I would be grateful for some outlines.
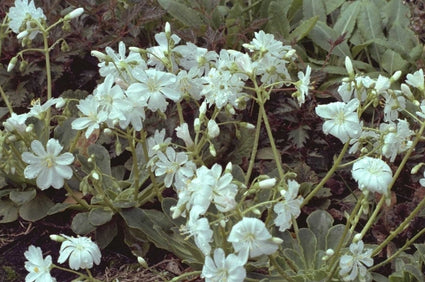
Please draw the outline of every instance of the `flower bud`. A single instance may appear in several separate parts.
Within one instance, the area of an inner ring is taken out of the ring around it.
[[[255,125],[254,125],[250,123],[244,122],[242,122],[238,124],[241,125],[239,126],[249,129],[255,129]]]
[[[283,240],[282,239],[277,237],[273,237],[272,240],[273,243],[278,244],[282,244],[283,242]]]
[[[29,34],[28,30],[25,30],[21,32],[17,35],[17,38],[18,40],[28,36]]]
[[[350,77],[354,77],[354,73],[353,66],[351,60],[347,55],[345,58],[345,66],[348,73]]]
[[[397,81],[400,77],[402,73],[400,70],[396,71],[391,77],[391,79],[390,77],[391,82]]]
[[[13,57],[10,61],[7,68],[7,72],[10,72],[14,68],[16,64],[18,59],[17,57]]]
[[[165,30],[165,33],[171,33],[171,28],[169,22],[166,22],[164,30]]]
[[[418,171],[422,166],[423,165],[425,164],[421,162],[421,163],[418,164],[414,166],[411,170],[411,174],[416,174]]]
[[[101,179],[100,178],[99,174],[95,171],[93,171],[91,175],[93,179],[97,180]]]
[[[353,243],[358,243],[356,242],[361,241],[362,237],[363,236],[359,233],[355,235],[353,239]]]
[[[211,138],[211,139],[216,137],[219,136],[220,132],[219,126],[217,124],[214,120],[209,120],[208,123],[207,128],[208,126],[208,137]]]
[[[334,251],[333,249],[327,249],[326,251],[326,255],[329,256],[333,256],[335,252]]]
[[[51,240],[55,241],[60,243],[66,241],[66,238],[63,237],[59,235],[53,234],[49,236]]]
[[[31,124],[29,125],[25,128],[25,132],[28,133],[30,133],[34,128],[34,126],[35,125]]]
[[[209,151],[212,156],[215,157],[216,157],[216,151],[213,144],[211,143],[209,147]]]
[[[92,50],[91,53],[91,55],[95,57],[100,61],[106,61],[107,59],[107,55],[106,55],[103,53],[96,50]]]
[[[143,257],[138,256],[137,259],[138,263],[144,268],[148,268],[148,265],[146,261]]]
[[[231,172],[233,168],[232,162],[231,162],[227,163],[227,164],[225,168],[225,172]]]
[[[65,98],[59,97],[56,103],[55,108],[58,109],[59,109],[65,106],[66,102],[66,100],[64,99]]]
[[[84,9],[80,7],[80,8],[75,9],[69,13],[64,17],[64,20],[70,20],[76,18],[80,16],[84,13]]]
[[[271,179],[266,179],[261,181],[258,183],[260,188],[265,189],[274,187],[276,183],[276,178],[269,178]]]

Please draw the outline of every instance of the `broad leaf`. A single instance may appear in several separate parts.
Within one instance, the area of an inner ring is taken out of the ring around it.
[[[12,222],[18,219],[18,209],[15,204],[11,201],[9,200],[5,200],[7,201],[0,200],[0,223],[5,223]]]
[[[269,21],[267,25],[267,29],[271,31],[271,33],[276,33],[281,35],[285,38],[287,38],[289,34],[290,29],[290,25],[286,15],[287,15],[288,10],[291,5],[293,0],[281,0],[279,1],[272,1],[269,6],[268,13]]]
[[[331,227],[334,221],[332,217],[328,212],[321,210],[316,210],[307,217],[307,225],[316,236],[317,237],[318,249],[325,250],[326,246],[326,237],[328,233],[328,231]]]
[[[84,235],[93,231],[97,228],[89,222],[88,216],[89,218],[89,212],[83,212],[74,216],[74,217],[71,224],[71,228],[76,234],[80,235]]]
[[[10,200],[11,200],[18,205],[22,205],[32,200],[36,195],[36,190],[34,189],[30,189],[32,190],[24,191],[19,191],[15,190],[11,192],[10,192],[9,196]]]
[[[361,5],[359,1],[354,1],[356,2],[350,2],[346,5],[344,5],[340,15],[337,20],[333,28],[337,34],[342,34],[346,33],[346,38],[350,37],[354,29],[357,20],[357,16],[360,10]]]
[[[407,65],[408,67],[408,62],[402,58],[399,54],[393,51],[394,50],[387,49],[384,53],[382,57],[382,61],[383,60],[381,64],[384,70],[388,72],[391,75],[395,72],[399,70],[404,71],[406,71]]]
[[[177,2],[179,1],[171,0],[158,0],[158,2],[167,12],[185,25],[191,27],[195,27],[199,28],[203,23],[200,16],[198,12],[184,4]]]
[[[35,198],[28,202],[22,205],[19,209],[19,213],[22,218],[28,221],[36,221],[43,218],[48,215],[48,210],[49,212],[50,208],[54,206],[54,203],[45,195],[43,193],[39,193]]]
[[[315,44],[316,44],[326,51],[330,51],[331,46],[330,42],[334,42],[338,39],[339,35],[330,27],[324,22],[318,21],[311,32],[309,33],[308,37],[312,39]],[[346,56],[351,57],[351,54],[347,43],[344,41],[339,44],[333,49],[332,53],[340,57],[345,58]]]
[[[325,5],[323,0],[303,0],[303,11],[304,19],[309,19],[313,17],[318,16],[319,17],[319,21],[326,22],[326,12]]]
[[[105,224],[111,220],[114,213],[111,210],[102,208],[96,208],[89,211],[88,219],[91,225],[95,226],[99,226]]]
[[[297,42],[304,38],[304,37],[308,35],[315,25],[318,20],[318,15],[307,20],[305,20],[289,34],[288,40],[291,42],[293,41]]]

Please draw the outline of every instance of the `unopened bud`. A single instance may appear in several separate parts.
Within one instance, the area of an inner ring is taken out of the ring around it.
[[[29,133],[33,130],[34,126],[35,125],[31,124],[29,125],[25,128],[25,132],[28,133]]]
[[[230,162],[226,165],[225,170],[225,172],[231,172],[233,167],[232,162]]]
[[[418,164],[414,166],[411,170],[411,174],[416,174],[422,166],[423,165],[425,164],[421,162],[421,163]]]
[[[207,125],[208,131],[208,137],[211,138],[211,139],[216,137],[219,136],[220,132],[219,126],[217,124],[214,120],[209,120]]]
[[[392,82],[397,81],[400,77],[402,73],[399,69],[398,71],[397,71],[392,75],[390,79]]]
[[[273,237],[272,240],[273,243],[278,244],[282,244],[283,242],[283,240],[282,239],[277,237]]]
[[[261,181],[258,183],[260,188],[265,189],[274,187],[276,183],[276,178],[269,178],[271,179],[266,179]]]
[[[13,57],[10,61],[7,68],[7,72],[10,72],[14,68],[16,64],[18,59],[17,57]]]
[[[55,108],[58,109],[59,109],[65,106],[66,102],[66,100],[64,98],[60,97],[59,97],[55,105]]]
[[[211,143],[209,147],[209,151],[212,156],[215,157],[216,157],[216,151],[214,145]]]
[[[358,243],[356,242],[361,241],[362,237],[363,236],[359,233],[355,235],[353,239],[353,243]]]
[[[166,22],[164,30],[165,30],[165,33],[171,33],[171,28],[169,22]]]
[[[106,61],[107,57],[108,56],[103,53],[96,50],[92,50],[91,53],[91,55],[95,57],[100,61]]]
[[[148,265],[146,261],[143,257],[138,256],[137,259],[138,263],[144,268],[148,268]]]
[[[61,242],[59,243],[66,241],[66,238],[63,237],[59,235],[53,234],[49,236],[51,240],[58,242]]]
[[[420,102],[418,100],[414,100],[413,103],[415,106],[419,107],[420,106]]]
[[[253,124],[245,122],[243,122],[239,123],[240,126],[248,129],[255,129],[255,126]]]
[[[334,251],[333,249],[327,249],[326,251],[326,255],[329,256],[333,256],[335,252]]]
[[[21,32],[17,35],[17,38],[18,40],[28,36],[29,34],[28,30],[25,30]]]
[[[261,211],[257,208],[255,208],[251,211],[256,215],[261,215]]]
[[[94,171],[93,171],[91,175],[93,178],[93,179],[98,180],[100,179],[100,177],[98,173]]]
[[[354,77],[354,73],[353,66],[351,60],[347,55],[345,58],[345,66],[348,73],[350,77]]]
[[[80,7],[80,8],[75,9],[69,13],[63,18],[66,20],[70,20],[76,18],[80,16],[84,13],[84,9]]]

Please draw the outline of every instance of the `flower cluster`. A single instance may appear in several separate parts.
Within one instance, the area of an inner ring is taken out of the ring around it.
[[[99,248],[89,237],[74,237],[61,234],[61,236],[55,235],[51,235],[52,240],[62,242],[58,263],[64,263],[69,257],[69,265],[71,269],[75,270],[92,268],[94,263],[98,265],[100,263],[101,255]],[[56,281],[56,279],[50,275],[50,270],[56,266],[52,262],[52,257],[49,255],[44,258],[42,252],[41,248],[31,245],[24,254],[27,260],[25,263],[25,269],[29,272],[25,280],[27,282],[45,282]],[[61,268],[63,270],[67,269]]]

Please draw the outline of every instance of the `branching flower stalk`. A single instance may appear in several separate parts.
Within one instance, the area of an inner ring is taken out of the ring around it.
[[[391,191],[391,189],[395,183],[408,160],[424,132],[425,128],[425,122],[422,122],[421,126],[415,137],[415,138],[411,146],[407,151],[403,158],[388,187],[388,191]],[[423,199],[419,205],[415,209],[397,229],[388,236],[386,240],[379,245],[374,251],[373,255],[375,255],[395,237],[403,230],[406,225],[410,223],[410,220],[414,218],[421,209],[420,207],[425,206],[425,199]],[[376,218],[386,199],[387,198],[383,195],[374,210],[360,234],[362,239],[366,233],[371,227],[375,221]]]

